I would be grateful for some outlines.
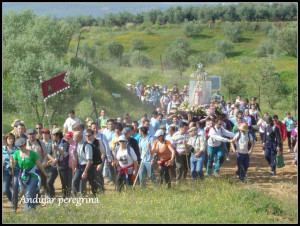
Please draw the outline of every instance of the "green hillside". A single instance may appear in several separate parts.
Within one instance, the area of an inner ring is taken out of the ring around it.
[[[88,58],[88,70],[92,72],[92,89],[96,103],[99,112],[101,108],[106,108],[110,117],[117,117],[129,113],[133,119],[139,119],[143,113],[150,114],[152,110],[139,102],[136,98],[125,89],[127,83],[135,84],[137,80],[147,85],[152,85],[156,84],[172,86],[177,82],[181,90],[184,85],[188,85],[190,76],[195,70],[195,64],[185,68],[182,77],[177,69],[161,69],[160,59],[164,54],[166,49],[177,37],[182,36],[188,41],[190,52],[189,58],[194,57],[200,61],[205,58],[209,51],[215,50],[215,44],[217,40],[226,39],[223,30],[224,23],[217,22],[213,25],[204,24],[200,35],[190,37],[186,37],[183,33],[183,25],[154,25],[147,29],[141,27],[124,27],[120,28],[116,27],[112,28],[86,27],[81,29],[81,36],[80,47],[87,42],[92,48],[97,43],[104,47],[105,44],[111,41],[119,41],[124,47],[124,54],[129,53],[131,45],[131,39],[135,37],[141,38],[144,42],[144,48],[140,51],[151,58],[153,62],[153,66],[149,68],[143,67],[129,67],[114,63],[106,56],[105,52],[102,53],[102,59],[96,58]],[[247,83],[251,82],[251,74],[255,72],[256,67],[261,64],[261,59],[257,55],[257,48],[262,41],[267,40],[267,36],[261,30],[255,31],[254,28],[255,23],[242,23],[243,31],[241,41],[235,43],[234,49],[227,55],[227,59],[215,64],[203,64],[208,75],[223,76],[225,72],[230,73]],[[263,96],[260,96],[262,111],[267,111],[271,114],[278,114],[281,119],[284,115],[284,112],[288,110],[294,113],[293,108],[292,88],[297,89],[297,58],[285,56],[281,56],[271,58],[271,62],[275,67],[284,83],[287,84],[288,94],[280,101],[275,105],[274,109],[269,109]],[[77,106],[69,106],[70,109],[74,109],[77,116],[84,120],[92,114],[93,110],[89,97],[88,83],[83,83],[81,92],[74,97],[77,101]],[[15,118],[20,118],[24,120],[27,128],[33,127],[36,120],[32,119],[32,115],[21,115],[4,109],[3,120],[3,133],[7,132],[11,129],[10,124]],[[242,87],[229,95],[222,82],[220,93],[224,95],[226,101],[230,98],[235,98],[237,94],[241,93],[244,98],[251,98],[251,96],[258,96],[258,91],[257,87],[245,89]],[[67,56],[63,57],[65,62],[70,62],[75,57],[78,39],[78,34],[75,34],[70,42]],[[55,120],[61,127],[67,116],[69,108],[64,115],[56,116]],[[121,94],[122,98],[114,98],[110,93],[116,93]],[[79,47],[78,59],[85,60]],[[47,124],[46,117],[42,123]],[[3,83],[9,83],[8,78]],[[80,64],[84,65],[83,60]]]

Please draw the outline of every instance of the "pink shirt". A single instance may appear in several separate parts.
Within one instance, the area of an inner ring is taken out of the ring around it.
[[[72,167],[73,155],[71,154],[73,149],[74,151],[76,147],[77,142],[76,144],[75,140],[72,146],[71,144],[69,147],[69,152],[68,150],[69,158],[68,165],[71,169]],[[75,165],[76,163],[78,161],[75,161]],[[76,165],[75,166],[76,168]]]

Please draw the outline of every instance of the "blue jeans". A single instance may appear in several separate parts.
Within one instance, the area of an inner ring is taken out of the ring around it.
[[[16,194],[15,196],[16,210],[18,206],[18,197],[19,181],[18,176],[19,172],[14,171],[14,186],[15,186],[14,191],[12,187],[11,188],[12,180],[12,175],[7,170],[3,170],[3,185],[2,183],[3,195],[4,193],[12,204],[12,209],[14,209],[14,206],[13,195]]]
[[[243,181],[246,179],[247,170],[249,167],[250,157],[249,159],[249,154],[242,154],[237,152],[237,160],[238,172],[237,170],[240,179]]]
[[[223,152],[221,146],[214,147],[208,146],[208,156],[207,171],[207,175],[209,175],[210,177],[211,173],[214,159],[215,154],[217,157],[217,163],[216,163],[214,168],[214,172],[217,173],[220,171],[220,167],[223,161]]]
[[[195,154],[191,154],[190,160],[191,172],[192,179],[197,179],[197,177],[198,177],[203,180],[204,178],[203,168],[205,157],[205,153],[203,153],[197,158],[193,155]]]
[[[34,198],[36,198],[37,193],[37,189],[39,179],[37,178],[30,178],[30,180],[29,185],[26,185],[21,179],[20,182],[21,186],[23,186],[26,191],[25,192],[25,198],[24,211],[27,211],[33,208],[35,208],[36,204]]]
[[[103,177],[105,177],[108,173],[108,175],[110,182],[113,182],[113,184],[115,180],[115,176],[114,167],[113,166],[109,166],[107,165],[107,161],[105,158],[102,169],[103,173]]]
[[[276,143],[274,142],[266,142],[265,147],[265,158],[271,166],[271,171],[276,171],[276,154],[277,156]]]
[[[143,162],[140,167],[141,167],[140,170],[139,175],[140,185],[144,187],[146,187],[146,174],[147,172],[148,176],[151,180],[153,182],[156,184],[157,184],[156,180],[156,176],[155,176],[153,167],[151,167],[151,162]]]

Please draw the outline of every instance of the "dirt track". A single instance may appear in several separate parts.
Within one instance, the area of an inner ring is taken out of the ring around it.
[[[246,188],[255,188],[259,190],[264,191],[272,195],[283,198],[288,196],[293,198],[298,199],[298,176],[297,171],[299,167],[292,165],[292,162],[294,154],[292,152],[288,153],[287,150],[287,141],[285,141],[284,148],[284,155],[285,167],[277,169],[277,175],[273,177],[270,173],[270,167],[267,163],[262,152],[261,143],[259,139],[258,142],[256,142],[254,150],[250,158],[250,166],[248,170],[246,183],[240,183],[240,186]],[[229,177],[239,181],[235,174],[236,168],[236,156],[230,151],[230,161],[225,161],[221,167],[221,176]],[[3,212],[10,212],[11,205],[6,196],[3,194]],[[56,198],[62,197],[60,180],[58,176],[55,182],[56,194]],[[107,182],[105,181],[106,192],[114,192],[115,186],[109,186]],[[23,204],[19,204],[17,212],[23,212]],[[173,181],[172,184],[173,187]]]

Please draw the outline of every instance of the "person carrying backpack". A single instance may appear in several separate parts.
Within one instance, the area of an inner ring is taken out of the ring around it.
[[[233,143],[233,141],[223,137],[224,136],[226,136],[232,138],[236,135],[223,128],[222,127],[222,120],[218,118],[215,122],[215,126],[213,127],[209,130],[208,149],[208,156],[207,171],[207,175],[210,176],[211,174],[214,158],[215,154],[217,157],[217,162],[215,165],[214,172],[214,176],[219,177],[219,173],[221,164],[223,161],[224,155],[223,157],[223,152],[221,146],[221,142],[228,142]]]
[[[265,116],[267,117],[263,118],[267,125],[266,126],[262,142],[262,144],[265,149],[265,157],[268,162],[271,166],[271,173],[272,175],[276,175],[276,159],[277,151],[280,151],[281,141],[281,136],[279,128],[275,125],[274,124],[271,116]]]
[[[117,176],[117,191],[120,192],[125,183],[129,186],[133,186],[134,180],[137,174],[137,157],[132,147],[128,146],[126,137],[123,135],[119,137],[119,143],[120,145],[116,147],[115,152],[115,162],[117,166],[118,175]]]
[[[102,183],[102,180],[100,180],[99,174],[103,167],[103,162],[105,162],[101,159],[104,159],[103,153],[100,152],[100,149],[102,149],[104,153],[104,145],[100,146],[100,141],[94,137],[94,131],[91,129],[87,129],[85,133],[86,135],[86,140],[92,147],[93,155],[92,160],[92,164],[89,169],[88,176],[88,180],[91,186],[94,190],[94,194],[99,187],[103,193],[104,191],[104,183]],[[96,180],[97,181],[96,186],[94,182],[94,181]]]
[[[254,145],[254,140],[253,136],[249,133],[248,129],[248,125],[245,123],[243,123],[239,126],[238,127],[239,131],[238,132],[233,139],[236,143],[236,149],[233,144],[232,142],[231,145],[234,153],[236,153],[237,157],[237,168],[238,166],[237,175],[238,175],[240,180],[243,182],[246,180],[247,174],[247,169],[249,168],[250,156],[252,154]],[[249,149],[249,145],[250,143],[250,147]]]
[[[197,134],[197,127],[193,127],[188,130],[189,134],[190,132],[190,137],[188,143],[189,149],[190,147],[191,157],[190,156],[191,173],[192,179],[195,180],[199,177],[202,181],[204,179],[203,166],[205,157],[206,149],[206,141],[204,136],[200,135]]]
[[[82,189],[81,193],[84,195],[86,194],[86,190],[83,188],[86,188],[86,183],[88,179],[92,187],[92,191],[94,195],[95,195],[97,188],[95,177],[93,179],[92,177],[95,169],[92,165],[93,155],[92,145],[83,140],[83,135],[81,131],[75,131],[73,134],[73,138],[77,143],[76,148],[74,152],[74,154],[78,156],[78,164],[75,171],[73,183],[73,194],[76,196],[79,191],[80,183],[82,180]],[[88,135],[93,135],[91,134],[85,134]]]

